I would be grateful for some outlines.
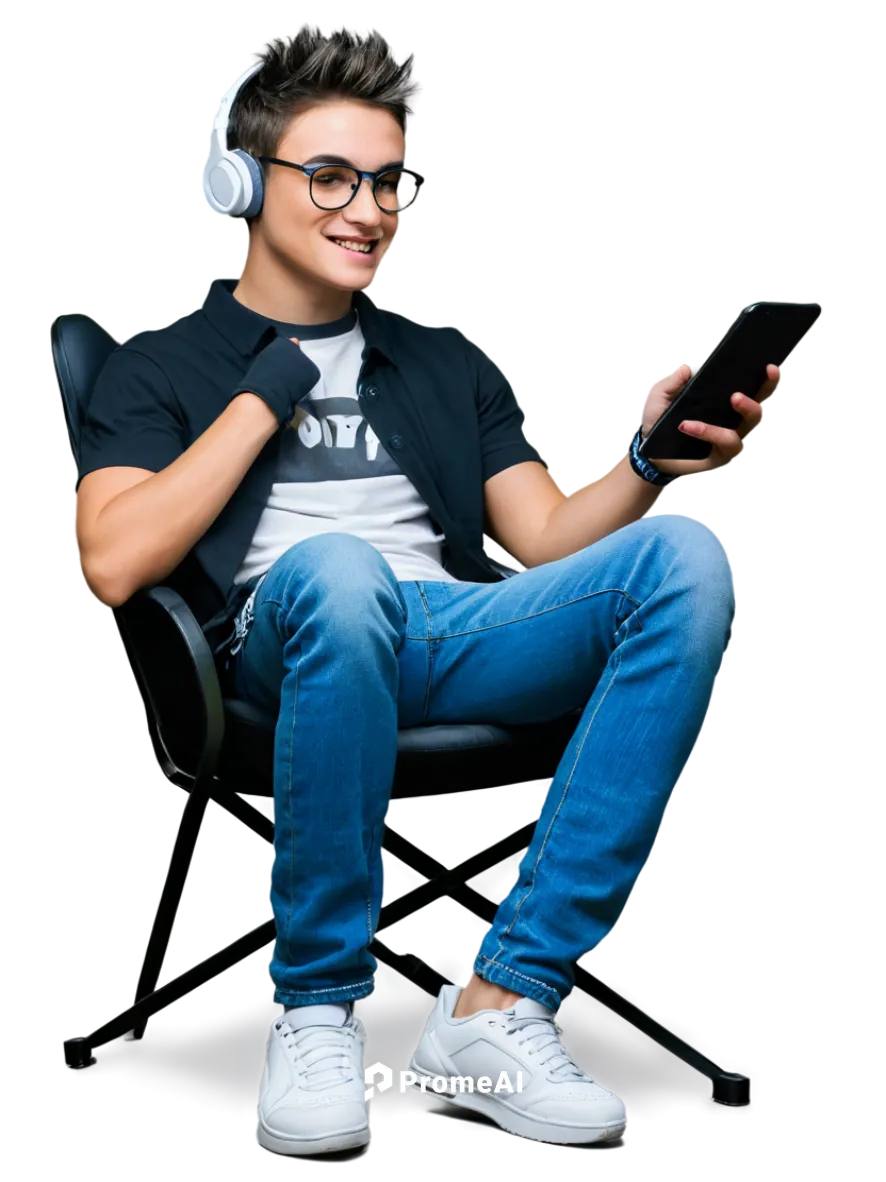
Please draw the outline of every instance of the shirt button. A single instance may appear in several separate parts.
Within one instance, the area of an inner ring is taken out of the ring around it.
[[[367,398],[374,400],[378,399],[379,393],[377,387],[373,386],[367,387],[366,394]]]
[[[402,448],[404,441],[402,436],[396,434],[391,437],[389,441],[391,448],[398,449]]]

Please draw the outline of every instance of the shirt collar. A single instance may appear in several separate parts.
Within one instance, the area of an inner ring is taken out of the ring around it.
[[[203,313],[224,338],[245,358],[253,357],[266,342],[269,334],[278,332],[278,323],[247,307],[232,296],[239,279],[216,279],[212,283],[203,305]],[[358,314],[366,346],[363,353],[364,361],[373,350],[396,367],[385,325],[379,310],[364,292],[355,290],[352,294],[352,307]],[[343,318],[341,331],[347,331],[347,318]]]

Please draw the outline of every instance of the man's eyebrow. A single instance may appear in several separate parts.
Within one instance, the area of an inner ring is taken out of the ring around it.
[[[302,163],[307,165],[315,163],[324,163],[344,165],[356,168],[353,162],[344,157],[332,154],[317,154]],[[390,161],[381,165],[375,172],[381,172],[387,169],[400,167],[404,167],[404,160]]]

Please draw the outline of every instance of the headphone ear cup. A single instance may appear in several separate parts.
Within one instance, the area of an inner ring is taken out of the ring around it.
[[[260,165],[249,153],[235,148],[229,155],[235,158],[238,171],[242,170],[243,176],[242,197],[231,212],[233,216],[253,217],[257,215],[261,209],[263,201],[263,177]]]
[[[221,156],[210,156],[204,171],[204,192],[212,208],[218,212],[232,216],[255,216],[261,208],[263,197],[263,184],[260,166],[250,155],[240,150],[236,149]]]

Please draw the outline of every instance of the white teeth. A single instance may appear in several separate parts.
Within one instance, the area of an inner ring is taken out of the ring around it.
[[[351,242],[333,238],[332,240],[338,244],[348,249],[354,250],[365,253],[369,252],[372,246],[372,243],[361,243]]]

